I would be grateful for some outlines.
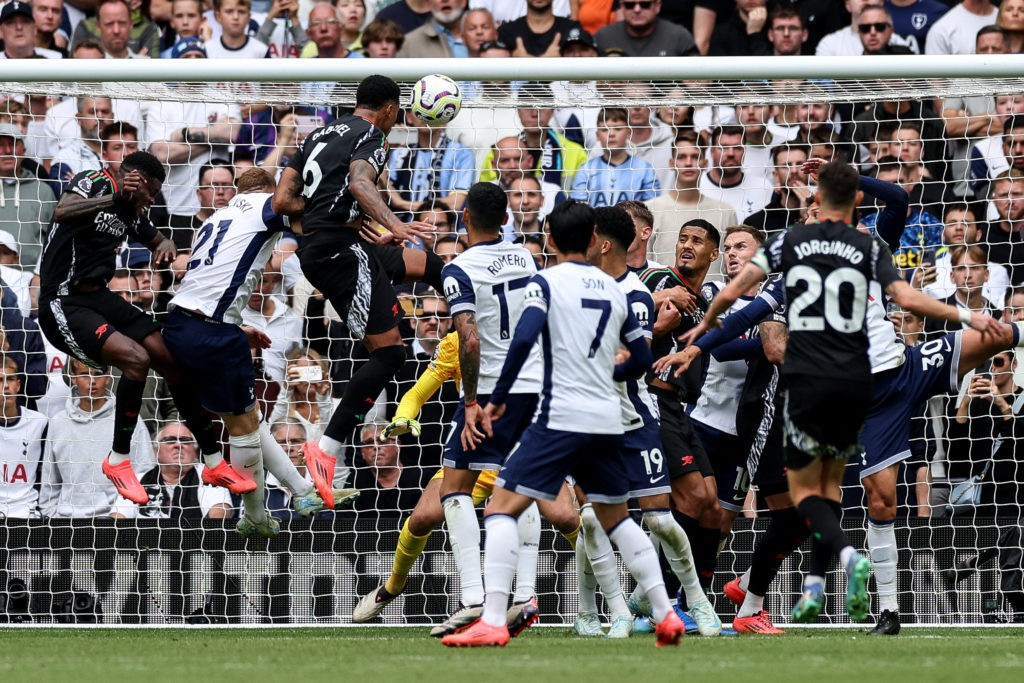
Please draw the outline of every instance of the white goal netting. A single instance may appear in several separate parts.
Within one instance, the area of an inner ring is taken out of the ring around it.
[[[125,244],[111,288],[159,319],[182,276],[194,232],[234,195],[234,179],[254,164],[278,174],[307,133],[352,108],[357,70],[345,64],[341,83],[249,71],[235,77],[192,71],[158,81],[106,64],[88,83],[22,73],[6,63],[0,81],[0,341],[11,364],[2,369],[5,418],[0,424],[0,620],[37,623],[174,624],[186,623],[349,624],[355,602],[388,576],[400,525],[437,467],[459,390],[449,381],[421,409],[422,436],[372,445],[452,324],[443,296],[420,284],[401,289],[409,359],[353,441],[337,484],[363,489],[353,508],[318,515],[311,523],[292,516],[285,490],[269,482],[268,505],[284,529],[273,541],[243,541],[234,531],[240,503],[224,490],[198,485],[198,453],[161,380],[151,376],[131,458],[151,497],[142,507],[120,499],[98,469],[111,444],[114,377],[78,375],[35,325],[37,297],[33,276],[57,200],[75,172],[116,167],[134,149],[160,150],[170,173],[150,216],[182,252],[170,267],[153,266],[145,247]],[[897,184],[908,194],[906,228],[896,239],[895,258],[912,283],[935,297],[1021,321],[1024,314],[1024,77],[977,78],[935,69],[879,78],[822,78],[821,67],[781,79],[778,59],[763,64],[712,62],[713,67],[658,67],[661,75],[581,62],[565,72],[514,63],[456,72],[464,92],[463,111],[445,130],[410,120],[394,128],[385,194],[395,212],[435,224],[437,234],[424,245],[448,260],[461,250],[459,208],[464,191],[477,180],[496,180],[510,196],[506,238],[524,241],[544,266],[543,219],[553,206],[571,196],[599,207],[627,200],[645,202],[654,218],[645,261],[673,266],[679,226],[698,217],[720,229],[745,223],[773,233],[806,217],[814,182],[800,171],[806,158],[844,159],[869,177]],[[912,452],[898,483],[899,602],[905,623],[993,623],[1013,620],[1008,594],[1022,593],[1020,521],[1024,492],[1024,378],[1012,353],[986,363],[961,392],[933,399],[914,422]],[[338,317],[301,276],[293,237],[285,237],[243,316],[274,342],[258,359],[260,405],[277,439],[301,468],[301,442],[319,437],[354,366],[365,358]],[[404,594],[382,614],[384,624],[419,624],[440,621],[458,607],[458,576],[441,528],[414,567]],[[541,541],[537,588],[544,623],[572,623],[577,606],[574,555],[565,540],[546,528]],[[713,591],[722,618],[734,614],[720,587],[747,568],[753,546],[764,527],[764,501],[753,491],[720,556]],[[765,606],[782,623],[798,595],[803,550],[786,561]],[[854,462],[844,489],[845,525],[863,548],[866,510]],[[939,328],[893,310],[907,344],[925,343]],[[844,624],[842,572],[829,577],[828,621]],[[949,505],[953,487],[974,477],[976,501]],[[412,66],[383,67],[373,69],[397,77],[408,102]],[[872,228],[883,203],[869,196],[858,214]],[[711,266],[709,279],[722,279],[722,259]],[[447,73],[443,63],[420,71]]]

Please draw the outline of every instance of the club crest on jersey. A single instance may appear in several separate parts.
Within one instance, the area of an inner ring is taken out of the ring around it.
[[[914,29],[919,30],[927,24],[928,18],[927,14],[923,13],[913,13],[911,16],[911,24]]]
[[[82,193],[87,194],[92,190],[93,185],[93,181],[88,177],[84,177],[77,182],[77,187]]]
[[[375,168],[379,170],[383,168],[386,162],[386,149],[382,147],[375,150],[372,157],[372,162]]]
[[[443,285],[445,297],[450,300],[458,296],[461,292],[461,288],[457,280],[453,277],[449,277],[444,279]]]

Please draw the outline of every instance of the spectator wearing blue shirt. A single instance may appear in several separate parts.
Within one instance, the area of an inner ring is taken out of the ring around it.
[[[950,9],[949,5],[938,0],[885,0],[885,7],[891,15],[894,32],[905,40],[912,51],[918,54],[925,54],[926,36],[932,25]]]
[[[473,152],[448,137],[443,126],[430,126],[408,109],[405,122],[416,129],[417,138],[415,143],[406,147],[397,148],[392,152],[389,163],[389,193],[392,207],[399,212],[410,212],[422,202],[435,202],[449,209],[460,210],[466,193],[475,180],[475,158]]]
[[[659,191],[659,184],[653,167],[647,162],[628,154],[629,135],[628,114],[624,108],[603,108],[599,115],[597,136],[602,148],[602,156],[591,158],[580,167],[574,178],[570,194],[571,198],[586,202],[594,207],[612,206],[622,201],[644,201],[655,198]]]

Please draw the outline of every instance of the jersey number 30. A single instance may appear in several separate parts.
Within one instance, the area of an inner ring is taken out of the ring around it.
[[[860,271],[847,267],[839,268],[831,272],[823,279],[817,271],[807,265],[798,265],[789,270],[786,277],[786,288],[796,287],[798,283],[804,283],[805,289],[791,304],[789,326],[792,331],[823,331],[827,323],[831,329],[843,333],[855,333],[863,327],[866,312],[868,281]],[[849,287],[850,303],[850,311],[848,316],[844,315],[840,307],[839,293],[843,286]],[[805,313],[807,309],[821,299],[824,290],[824,317]]]

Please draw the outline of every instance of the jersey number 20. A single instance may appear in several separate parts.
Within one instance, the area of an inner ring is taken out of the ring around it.
[[[791,304],[789,326],[792,331],[821,331],[825,329],[826,321],[830,328],[842,333],[855,333],[863,327],[866,312],[868,281],[860,271],[847,267],[839,268],[831,272],[823,279],[817,271],[807,265],[799,265],[790,269],[786,277],[786,288],[795,287],[802,281],[806,289]],[[841,289],[844,285],[850,288],[850,312],[848,317],[840,310],[839,295]],[[821,298],[824,290],[824,316],[805,314],[806,310]]]

